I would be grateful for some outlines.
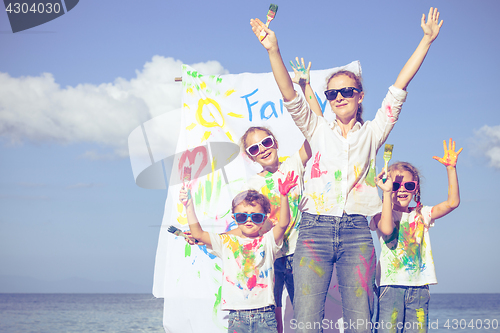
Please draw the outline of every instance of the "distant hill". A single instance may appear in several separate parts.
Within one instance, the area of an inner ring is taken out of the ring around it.
[[[152,293],[152,286],[145,286],[123,281],[95,281],[76,277],[59,280],[50,281],[28,277],[0,275],[0,293]]]

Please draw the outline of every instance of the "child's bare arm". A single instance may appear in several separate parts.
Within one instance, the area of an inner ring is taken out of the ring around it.
[[[203,230],[198,220],[196,215],[192,198],[190,194],[190,189],[183,186],[179,194],[179,199],[186,208],[188,224],[191,232],[191,236],[197,240],[202,242],[211,247],[211,242],[209,234]]]
[[[456,165],[459,153],[462,151],[462,147],[455,153],[455,143],[450,137],[449,147],[446,146],[446,140],[443,141],[444,151],[444,155],[442,159],[436,156],[432,157],[437,160],[441,163],[446,166],[447,173],[448,179],[448,199],[445,201],[433,207],[431,214],[432,219],[437,219],[446,215],[458,207],[460,203],[460,199],[458,179],[456,168]]]
[[[375,224],[380,231],[385,235],[391,235],[395,227],[392,216],[392,192],[393,182],[391,177],[387,177],[385,184],[382,179],[384,175],[385,171],[382,171],[375,179],[377,186],[382,189],[383,193],[383,200],[382,213],[374,216]]]
[[[280,243],[287,228],[289,224],[290,220],[290,210],[288,198],[288,194],[291,189],[297,185],[298,176],[294,176],[294,171],[288,173],[284,182],[281,181],[281,179],[278,179],[279,189],[281,195],[280,198],[280,217],[278,223],[274,226],[273,231],[276,244]]]
[[[427,19],[427,23],[425,20],[425,14],[422,15],[421,24],[424,34],[422,39],[416,49],[402,69],[398,76],[394,85],[396,87],[405,90],[410,82],[418,71],[424,60],[432,43],[437,37],[444,20],[439,21],[439,13],[437,9],[431,7]]]
[[[292,78],[292,82],[300,86],[305,97],[312,111],[318,116],[323,117],[322,109],[310,84],[310,74],[311,62],[309,62],[308,67],[305,67],[305,63],[303,57],[300,64],[299,59],[300,58],[296,57],[296,64],[290,61],[291,66],[294,72],[294,77]]]

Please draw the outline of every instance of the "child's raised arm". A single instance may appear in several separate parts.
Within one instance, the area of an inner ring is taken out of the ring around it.
[[[300,58],[296,57],[296,64],[290,61],[291,66],[294,72],[294,77],[292,78],[292,82],[300,86],[305,97],[311,109],[314,113],[320,117],[323,117],[322,109],[310,84],[310,74],[311,62],[309,62],[308,67],[305,67],[305,63],[303,57],[300,64],[299,59]]]
[[[300,86],[305,97],[311,109],[314,113],[320,117],[323,117],[322,109],[310,84],[310,73],[311,63],[310,61],[306,69],[304,60],[302,57],[301,60],[302,64],[300,64],[298,56],[296,58],[296,66],[291,60],[290,64],[294,72],[294,77],[292,78],[292,82]],[[299,151],[302,163],[305,166],[308,160],[311,158],[312,154],[311,148],[308,141],[306,139]]]
[[[203,230],[198,220],[196,215],[192,198],[190,194],[190,189],[183,185],[179,194],[179,199],[184,206],[186,207],[188,224],[191,232],[191,236],[197,240],[202,242],[211,247],[211,242],[209,234]]]
[[[294,179],[294,172],[292,171],[287,174],[284,182],[281,182],[281,179],[278,179],[279,189],[281,195],[280,206],[280,217],[278,222],[273,228],[273,232],[276,244],[279,244],[289,224],[290,220],[290,210],[288,198],[288,194],[291,189],[297,185],[298,174]]]
[[[274,32],[265,26],[265,24],[258,19],[251,19],[250,22],[253,31],[260,42],[264,46],[268,52],[271,65],[274,76],[283,97],[284,101],[288,102],[292,100],[296,97],[296,93],[293,87],[293,84],[286,68],[283,62],[279,49],[277,39]],[[263,40],[260,40],[260,34],[263,29],[267,34]]]
[[[375,224],[380,231],[385,235],[391,235],[394,229],[395,225],[393,221],[392,214],[392,197],[393,181],[391,177],[387,177],[385,184],[382,179],[384,175],[385,171],[383,170],[379,175],[374,178],[377,185],[383,192],[383,198],[382,213],[378,214],[373,217]]]
[[[457,159],[459,154],[462,150],[462,147],[455,153],[455,143],[450,137],[449,143],[449,147],[447,147],[445,139],[443,142],[444,150],[444,155],[442,159],[436,156],[432,157],[437,160],[441,163],[446,166],[448,178],[448,199],[445,201],[433,207],[431,214],[431,219],[437,219],[442,217],[446,215],[452,211],[459,206],[460,200],[459,188],[456,167]]]
[[[419,69],[424,60],[431,45],[438,35],[441,27],[443,24],[443,19],[438,24],[439,18],[439,13],[437,9],[431,7],[427,19],[427,23],[425,20],[425,14],[422,15],[421,24],[424,34],[422,39],[416,49],[399,74],[394,85],[397,88],[405,90]]]

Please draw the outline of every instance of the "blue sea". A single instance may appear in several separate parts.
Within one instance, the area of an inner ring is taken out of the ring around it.
[[[163,299],[155,299],[149,294],[0,294],[0,332],[12,333],[19,332],[48,332],[52,333],[65,332],[164,332],[162,324]],[[430,325],[429,332],[500,332],[500,294],[432,294],[430,306]]]

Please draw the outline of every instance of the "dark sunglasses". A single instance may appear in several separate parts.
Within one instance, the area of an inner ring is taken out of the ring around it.
[[[398,191],[402,185],[403,186],[407,191],[411,192],[415,191],[417,186],[417,182],[415,181],[410,181],[408,182],[401,182],[403,183],[397,182],[393,182],[393,192]]]
[[[274,140],[272,136],[268,136],[260,141],[260,142],[254,144],[246,148],[246,151],[252,156],[256,156],[260,151],[260,145],[261,145],[265,148],[269,148],[273,146],[274,144]]]
[[[250,217],[252,222],[256,224],[258,224],[262,223],[265,219],[266,215],[262,213],[249,213],[251,214],[243,213],[234,213],[233,216],[237,223],[243,224],[247,221],[248,217]]]
[[[358,93],[362,91],[354,87],[344,87],[346,88],[337,89],[333,89],[327,90],[324,92],[328,100],[333,100],[337,98],[338,93],[339,93],[345,98],[351,98],[353,95],[355,90]]]

